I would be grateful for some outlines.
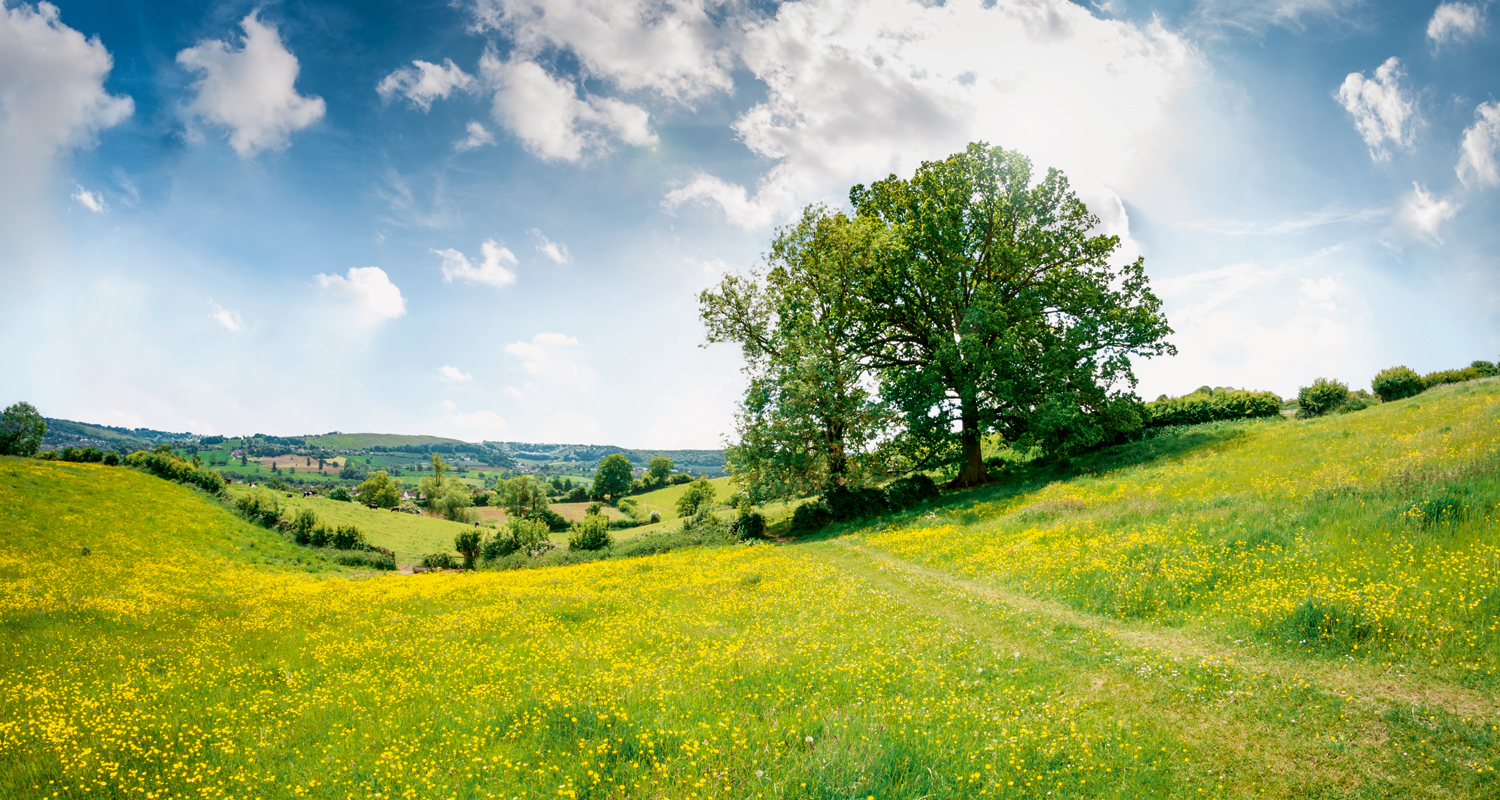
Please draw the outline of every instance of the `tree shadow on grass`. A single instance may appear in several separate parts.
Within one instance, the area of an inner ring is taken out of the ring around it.
[[[835,539],[872,526],[900,527],[928,514],[954,515],[966,525],[978,520],[976,507],[1022,496],[1039,490],[1052,483],[1136,468],[1156,463],[1177,461],[1190,456],[1231,446],[1246,439],[1256,425],[1278,424],[1278,420],[1257,420],[1208,423],[1160,429],[1149,432],[1147,437],[1086,452],[1065,461],[1034,462],[1011,467],[989,484],[978,488],[945,492],[936,499],[904,511],[836,523],[816,532],[787,540],[791,543],[811,543]]]

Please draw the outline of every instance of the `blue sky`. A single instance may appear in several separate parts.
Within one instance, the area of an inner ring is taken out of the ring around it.
[[[1141,254],[1174,329],[1179,356],[1137,364],[1144,398],[1208,384],[1270,389],[1284,395],[1322,375],[1365,387],[1376,370],[1402,362],[1422,372],[1500,357],[1500,10],[1493,3],[1366,3],[1341,0],[1068,3],[1054,0],[980,2],[468,0],[428,3],[69,1],[36,4],[4,0],[0,26],[0,275],[6,290],[0,324],[0,403],[28,399],[50,416],[204,433],[378,431],[657,447],[719,447],[743,385],[733,347],[703,347],[695,296],[725,271],[755,267],[775,228],[808,202],[842,202],[851,187],[988,140],[1063,169],[1130,258]]]

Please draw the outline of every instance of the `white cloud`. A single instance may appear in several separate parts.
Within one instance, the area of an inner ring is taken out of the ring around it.
[[[1319,18],[1331,21],[1340,21],[1344,11],[1360,5],[1364,0],[1201,0],[1196,11],[1197,25],[1212,28],[1236,28],[1257,33],[1271,26],[1303,29],[1308,18]]]
[[[1456,2],[1444,2],[1438,6],[1427,27],[1427,36],[1436,44],[1467,38],[1471,38],[1477,34],[1483,23],[1483,13],[1480,7],[1472,4]]]
[[[238,50],[222,40],[208,40],[177,53],[177,62],[187,68],[202,73],[195,87],[197,93],[188,110],[229,131],[229,143],[242,158],[248,158],[265,149],[285,149],[289,144],[289,134],[314,124],[324,116],[326,103],[319,97],[304,97],[296,91],[295,84],[300,68],[297,58],[287,50],[275,28],[259,21],[255,11],[241,21],[245,37]]]
[[[1442,223],[1456,215],[1461,206],[1447,199],[1437,199],[1424,187],[1414,182],[1412,194],[1404,201],[1398,220],[1412,232],[1436,242],[1442,242],[1437,233]]]
[[[445,365],[438,369],[437,376],[439,380],[450,383],[472,382],[473,378],[472,374],[465,373],[453,366]]]
[[[1416,115],[1413,105],[1403,94],[1399,82],[1405,75],[1397,57],[1392,56],[1376,69],[1374,79],[1366,79],[1362,73],[1350,73],[1338,90],[1337,99],[1354,119],[1356,129],[1369,148],[1372,159],[1376,161],[1386,161],[1391,155],[1384,145],[1387,141],[1400,147],[1409,147]]]
[[[1476,122],[1464,131],[1461,156],[1456,169],[1457,175],[1465,185],[1493,186],[1500,185],[1500,166],[1496,166],[1500,158],[1500,102],[1490,101],[1476,107]]]
[[[405,302],[398,287],[391,282],[384,270],[378,267],[349,268],[346,276],[319,274],[314,277],[316,284],[326,293],[343,301],[354,317],[360,324],[371,325],[402,316],[405,312]]]
[[[0,251],[35,248],[41,230],[46,229],[53,166],[58,153],[67,148],[91,146],[98,133],[121,123],[133,114],[133,99],[110,94],[102,85],[112,68],[112,56],[97,37],[89,38],[60,22],[58,7],[44,1],[36,5],[0,3],[0,187]],[[0,259],[18,267],[23,263],[19,252]]]
[[[578,339],[559,333],[539,333],[530,342],[518,341],[505,346],[504,351],[521,359],[522,367],[533,376],[564,381],[590,380],[594,375],[584,362],[582,356],[577,347]]]
[[[493,51],[487,51],[481,58],[480,73],[494,92],[492,114],[495,121],[520,139],[531,152],[546,160],[579,161],[586,153],[606,148],[609,134],[635,146],[651,145],[659,140],[649,129],[649,115],[644,109],[614,98],[602,98],[586,94],[580,99],[574,82],[553,77],[535,62],[524,60],[501,61]]]
[[[77,184],[75,193],[71,195],[71,199],[90,211],[96,213],[101,213],[106,210],[104,199],[101,193],[90,191]]]
[[[472,150],[486,145],[493,144],[495,140],[493,134],[481,123],[477,121],[470,121],[466,127],[466,138],[454,142],[454,150],[461,152]]]
[[[432,250],[444,260],[441,269],[445,282],[451,282],[456,279],[466,283],[488,285],[499,289],[515,282],[516,274],[512,268],[519,262],[513,253],[493,240],[487,240],[481,245],[482,259],[477,266],[462,253],[454,249]]]
[[[377,86],[377,92],[384,101],[388,102],[396,95],[405,96],[412,105],[427,112],[434,100],[447,98],[455,91],[473,91],[477,86],[475,79],[460,68],[450,59],[445,59],[443,66],[415,59],[411,65],[398,68],[381,80]]]
[[[442,404],[445,414],[444,427],[458,438],[470,441],[495,440],[507,438],[509,434],[509,425],[503,417],[494,411],[484,410],[466,413],[460,412],[457,404],[446,399]]]
[[[208,317],[217,322],[230,332],[240,332],[243,328],[243,324],[239,313],[224,308],[211,299],[207,302],[211,310]]]
[[[1079,192],[1112,206],[1117,200],[1106,186],[1123,179],[1134,151],[1165,117],[1165,108],[1191,76],[1197,58],[1186,41],[1155,24],[1144,27],[1095,17],[1086,9],[1063,0],[987,4],[979,0],[929,4],[903,0],[805,0],[782,5],[774,17],[750,25],[739,48],[744,64],[767,88],[767,98],[741,115],[733,127],[750,151],[776,163],[753,190],[714,175],[701,173],[665,197],[668,208],[697,201],[719,207],[732,222],[752,230],[785,218],[809,200],[840,198],[851,183],[912,171],[919,163],[959,151],[970,141],[984,140],[1029,154],[1040,169],[1054,165],[1065,170]]]
[[[645,90],[683,101],[714,92],[731,90],[733,53],[723,45],[737,35],[738,26],[734,21],[721,25],[714,20],[738,9],[739,4],[728,0],[677,0],[667,3],[656,0],[556,0],[544,4],[528,0],[475,0],[472,9],[476,31],[501,30],[509,34],[517,50],[527,59],[557,48],[572,51],[587,74],[608,80],[625,91]]]
[[[541,241],[536,247],[537,251],[557,264],[566,264],[572,259],[565,244],[553,242],[538,229],[533,228],[529,232]]]

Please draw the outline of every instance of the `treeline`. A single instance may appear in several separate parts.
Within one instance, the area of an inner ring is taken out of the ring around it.
[[[293,513],[286,511],[276,497],[264,492],[251,492],[236,498],[233,507],[244,518],[258,525],[281,533],[294,544],[333,551],[330,556],[335,562],[346,566],[365,567],[382,570],[394,570],[396,566],[394,551],[369,544],[361,530],[353,525],[334,526],[323,523],[311,509],[303,509]]]
[[[1146,427],[1199,424],[1207,422],[1275,416],[1280,414],[1284,400],[1272,392],[1222,388],[1217,389],[1205,386],[1187,395],[1171,398],[1164,396],[1145,404]]]

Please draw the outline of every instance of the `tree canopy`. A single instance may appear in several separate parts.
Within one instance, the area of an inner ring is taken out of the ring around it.
[[[18,402],[6,408],[0,415],[0,455],[34,456],[38,451],[47,429],[45,420],[32,404],[25,402]]]
[[[650,481],[657,484],[665,483],[670,476],[674,467],[674,463],[670,458],[663,456],[658,456],[651,459],[648,464],[647,476]]]
[[[1026,156],[977,142],[945,160],[923,163],[911,178],[891,177],[850,191],[852,218],[815,206],[772,242],[767,275],[731,276],[699,298],[710,341],[738,341],[744,350],[750,381],[738,420],[739,441],[727,453],[731,468],[750,485],[783,494],[858,482],[858,473],[957,465],[956,487],[988,481],[981,445],[985,436],[997,434],[1006,444],[1061,457],[1138,430],[1143,420],[1130,357],[1171,354],[1170,329],[1145,276],[1143,260],[1117,264],[1119,237],[1097,233],[1099,222],[1055,168],[1037,179]]]
[[[623,454],[615,453],[606,456],[601,460],[595,472],[592,489],[595,497],[616,499],[629,493],[632,485],[632,469],[630,461]]]
[[[508,517],[513,520],[523,518],[548,508],[548,504],[545,485],[528,475],[522,475],[496,482],[497,497],[494,503],[506,509]]]
[[[373,473],[363,482],[359,485],[356,491],[356,498],[362,503],[368,504],[373,503],[384,508],[396,507],[401,501],[401,483],[393,479],[383,469]]]

